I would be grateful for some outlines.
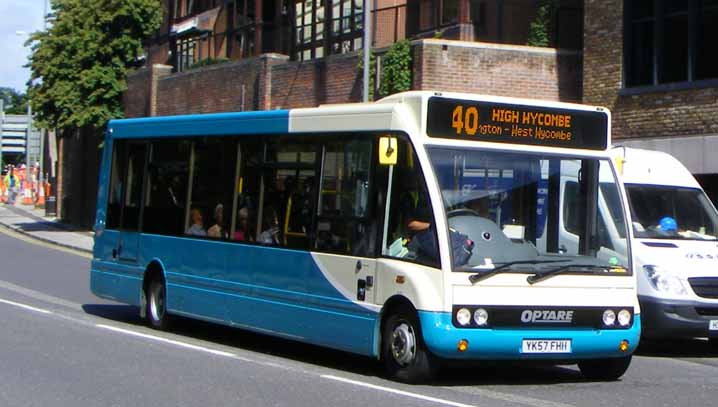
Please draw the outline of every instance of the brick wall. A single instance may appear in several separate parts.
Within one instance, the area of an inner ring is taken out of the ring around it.
[[[714,87],[678,90],[646,89],[640,93],[622,90],[623,74],[623,0],[586,0],[585,5],[584,58],[584,103],[607,106],[613,112],[613,138],[663,137],[712,134],[718,133],[718,88]]]
[[[465,92],[560,101],[579,101],[581,97],[581,82],[580,53],[546,48],[426,39],[414,42],[414,71],[413,88],[419,90],[436,90]]]
[[[255,110],[257,105],[257,81],[261,68],[258,57],[205,67],[159,78],[157,85],[157,105],[156,114],[160,116],[170,115],[235,111],[250,110]]]
[[[125,117],[139,117],[148,116],[150,111],[150,93],[151,69],[147,68],[141,68],[129,74],[127,78],[127,89],[123,96],[123,102]]]
[[[271,68],[271,101],[268,108],[290,108],[319,106],[319,104],[357,102],[361,100],[362,84],[361,74],[357,71],[358,54],[335,55],[322,59],[306,61],[289,61],[285,63],[276,65]]]

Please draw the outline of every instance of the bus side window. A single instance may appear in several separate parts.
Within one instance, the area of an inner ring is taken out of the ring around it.
[[[193,142],[193,159],[190,169],[191,174],[190,199],[185,211],[185,223],[184,234],[188,235],[218,239],[228,239],[234,188],[237,154],[237,140],[230,138],[213,138],[210,137]]]
[[[308,249],[312,223],[316,182],[317,148],[316,143],[296,143],[285,139],[267,143],[265,159],[265,169],[262,175],[262,185],[260,197],[260,211],[258,215],[257,242],[261,244],[282,246],[297,249]]]
[[[438,268],[440,263],[438,242],[432,208],[426,183],[418,160],[409,142],[400,139],[398,145],[398,162],[389,173],[391,190],[386,203],[389,207],[389,214],[386,227],[385,245],[382,251],[384,256],[406,259]]]
[[[123,184],[122,180],[124,172],[125,164],[126,144],[116,139],[113,143],[113,154],[111,169],[111,177],[108,200],[106,227],[109,229],[118,229],[120,225],[120,217],[123,188]]]
[[[372,140],[367,138],[363,140],[352,140],[347,137],[347,141],[329,143],[324,147],[322,182],[319,197],[317,229],[314,247],[321,250],[357,256],[371,256],[374,252],[374,242],[377,235],[375,218],[370,211],[370,186],[372,158]]]
[[[189,169],[190,150],[191,146],[189,141],[170,140],[172,141],[156,141],[151,144],[150,159],[148,165],[148,172],[143,219],[143,232],[177,236],[183,233],[183,221],[187,196],[187,188]]]

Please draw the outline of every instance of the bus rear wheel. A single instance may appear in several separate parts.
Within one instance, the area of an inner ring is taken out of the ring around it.
[[[582,374],[586,379],[602,381],[614,381],[619,379],[627,370],[631,362],[632,356],[627,356],[625,357],[604,359],[586,360],[578,363],[578,366]]]
[[[413,384],[427,382],[434,376],[435,368],[433,358],[424,345],[419,323],[416,313],[405,309],[401,309],[388,317],[383,326],[382,339],[382,356],[386,370],[390,378],[401,382]]]
[[[150,281],[146,289],[146,299],[145,304],[146,308],[145,313],[149,326],[155,329],[162,330],[168,329],[170,325],[170,318],[166,310],[166,290],[164,281],[155,278]]]

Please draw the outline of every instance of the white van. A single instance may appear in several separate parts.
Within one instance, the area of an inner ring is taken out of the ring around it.
[[[708,337],[713,344],[718,344],[718,212],[690,172],[675,158],[665,153],[631,148],[615,147],[613,151],[619,173],[625,188],[632,221],[632,251],[634,272],[637,276],[639,301],[641,306],[643,337],[650,338],[685,337]]]

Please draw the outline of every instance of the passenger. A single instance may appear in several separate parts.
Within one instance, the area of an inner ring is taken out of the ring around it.
[[[280,245],[280,231],[279,222],[277,217],[276,212],[273,208],[268,208],[265,213],[264,218],[263,224],[266,229],[261,233],[257,239],[258,243],[270,245]]]
[[[185,234],[195,236],[206,236],[207,234],[204,228],[203,219],[201,211],[197,208],[193,208],[190,212],[190,218],[192,223],[190,227],[186,230]]]
[[[234,233],[233,240],[238,241],[252,241],[251,232],[249,226],[249,209],[246,207],[239,209],[238,216],[238,221],[237,228]]]
[[[224,226],[223,215],[223,206],[220,202],[215,208],[214,213],[214,218],[216,223],[208,229],[207,233],[208,237],[217,238],[226,238],[227,236]]]

